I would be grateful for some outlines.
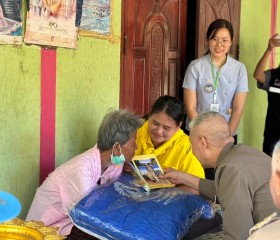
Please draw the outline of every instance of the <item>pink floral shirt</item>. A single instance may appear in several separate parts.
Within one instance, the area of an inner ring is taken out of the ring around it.
[[[26,220],[29,221],[33,220],[38,221],[42,221],[45,225],[57,227],[59,228],[59,233],[63,235],[69,235],[73,226],[73,225],[68,215],[68,212],[74,204],[86,195],[96,186],[99,179],[100,179],[100,184],[102,184],[116,180],[122,172],[123,165],[119,166],[113,164],[108,167],[105,172],[101,175],[101,157],[97,145],[92,148],[66,162],[60,166],[48,176],[41,186],[37,190],[33,201],[27,216]]]

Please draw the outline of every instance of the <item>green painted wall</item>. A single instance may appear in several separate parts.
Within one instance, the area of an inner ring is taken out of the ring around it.
[[[40,96],[40,87],[39,68],[40,56],[38,47],[26,47],[0,46],[0,132],[0,168],[0,190],[11,192],[19,198],[23,206],[23,215],[24,215],[30,203],[36,185],[38,181],[39,147]]]
[[[119,108],[120,62],[120,41],[111,44],[108,40],[89,37],[79,37],[77,50],[59,48],[57,52],[56,113],[56,165],[59,165],[74,156],[95,145],[98,128],[102,118],[110,108]],[[0,191],[7,191],[18,197],[23,207],[20,217],[25,218],[39,182],[40,136],[40,47],[23,45],[22,47],[2,46],[0,48],[0,124]],[[114,1],[113,26],[115,38],[120,40],[121,22],[121,1]]]
[[[265,120],[267,105],[267,96],[266,92],[257,88],[256,81],[253,77],[254,70],[256,65],[266,49],[270,35],[271,7],[271,1],[267,1],[265,8],[263,0],[248,0],[242,1],[241,12],[240,35],[240,56],[239,60],[245,64],[247,68],[249,80],[249,92],[242,120],[239,131],[239,142],[242,142],[257,148],[261,150],[262,148],[264,124]],[[277,31],[280,32],[280,9],[278,5],[278,13]],[[277,49],[276,60],[277,66],[280,61],[280,49]]]
[[[89,38],[82,38],[79,42],[78,51],[70,51],[62,49],[58,49],[57,60],[57,101],[56,136],[56,152],[57,166],[73,156],[93,146],[96,142],[97,131],[102,118],[109,109],[119,107],[120,64],[120,44],[112,44],[105,40]]]
[[[105,40],[89,37],[80,37],[77,50],[57,49],[57,82],[56,111],[56,163],[59,165],[79,153],[93,146],[96,142],[97,130],[102,118],[109,108],[118,108],[119,104],[120,62],[120,42],[112,43]],[[40,48],[36,46],[29,46],[23,45],[22,47],[0,46],[0,164],[1,168],[0,175],[0,190],[11,192],[19,198],[23,206],[21,217],[25,217],[37,187],[39,178],[40,118]],[[240,60],[247,66],[250,84],[250,91],[239,133],[239,141],[243,142],[261,149],[263,129],[267,103],[266,93],[256,89],[256,82],[252,77],[255,66],[266,46],[269,34],[270,16],[270,6],[263,7],[263,0],[247,0],[242,2],[240,42]],[[121,1],[115,0],[113,26],[115,35],[120,37],[121,23]],[[280,12],[277,17],[280,19]],[[278,63],[280,54],[278,54]]]
[[[120,75],[120,45],[121,23],[121,1],[114,1],[113,22],[113,33],[117,42],[112,44],[107,40],[88,37],[80,37],[77,50],[58,49],[57,54],[57,97],[56,101],[57,105],[56,120],[56,163],[59,165],[74,156],[95,145],[97,138],[97,131],[100,123],[103,117],[110,109],[119,107]]]

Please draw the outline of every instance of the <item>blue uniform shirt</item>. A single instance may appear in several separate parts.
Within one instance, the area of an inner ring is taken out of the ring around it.
[[[222,66],[219,80],[218,81],[218,85],[216,90],[217,98],[217,102],[219,105],[219,113],[225,117],[228,122],[229,122],[231,115],[231,111],[234,97],[235,93],[248,92],[248,80],[247,71],[244,64],[238,61],[227,55],[226,63]],[[213,101],[214,89],[214,80],[212,74],[210,53],[202,57],[191,62],[188,67],[184,78],[183,87],[192,90],[196,90],[197,96],[197,112],[200,113],[210,111],[210,106]],[[189,120],[187,117],[186,124],[186,129],[189,130]],[[214,66],[215,75],[219,74],[218,73],[218,68]]]

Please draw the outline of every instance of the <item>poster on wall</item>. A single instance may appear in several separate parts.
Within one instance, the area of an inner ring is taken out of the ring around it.
[[[0,0],[0,44],[21,44],[22,42],[22,10],[22,1],[20,0]]]
[[[113,0],[78,0],[78,10],[76,24],[79,28],[79,32],[81,36],[91,36],[99,38],[107,39],[111,41],[115,41],[117,40],[113,33],[113,10],[114,6],[113,4]]]
[[[71,48],[76,48],[77,44],[77,27],[75,26],[76,12],[76,0],[30,0],[29,6],[29,10],[27,14],[26,27],[26,32],[24,38],[24,42],[34,44],[48,46]]]

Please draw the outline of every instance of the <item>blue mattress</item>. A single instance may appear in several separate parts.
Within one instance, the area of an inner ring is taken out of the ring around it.
[[[71,219],[75,226],[93,236],[98,236],[102,239],[118,239],[122,240],[135,239],[143,240],[156,239],[165,240],[182,239],[186,234],[193,223],[201,217],[207,219],[213,218],[213,211],[210,204],[205,200],[199,196],[184,191],[177,188],[170,188],[158,189],[147,192],[135,184],[134,177],[132,174],[125,173],[115,182],[95,188],[85,197],[79,202],[75,206],[69,213]]]

